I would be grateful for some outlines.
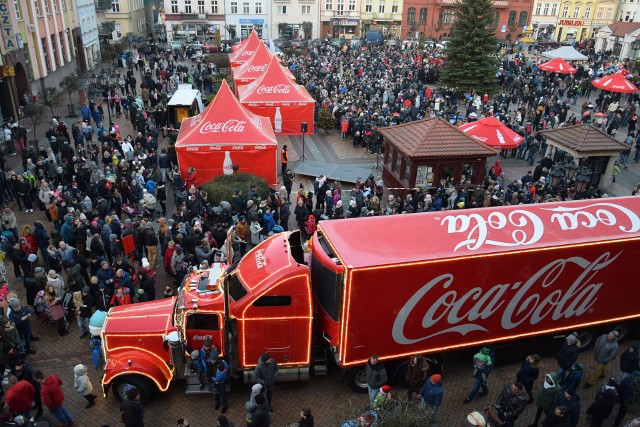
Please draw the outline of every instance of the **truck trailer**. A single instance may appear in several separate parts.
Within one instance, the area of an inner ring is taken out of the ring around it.
[[[576,330],[585,349],[604,328],[618,330],[620,341],[637,330],[640,309],[636,301],[640,295],[637,279],[640,275],[640,196],[348,219],[322,221],[308,243],[308,254],[300,230],[278,233],[251,249],[237,265],[214,264],[210,270],[189,273],[175,298],[111,308],[101,333],[106,365],[102,383],[106,394],[112,388],[119,399],[128,383],[139,387],[146,401],[158,390],[165,391],[173,379],[187,378],[187,392],[199,389],[197,379],[190,380],[185,361],[190,351],[201,348],[205,339],[210,337],[235,374],[249,383],[261,354],[268,351],[280,367],[278,381],[302,381],[326,373],[329,360],[342,369],[344,379],[354,391],[366,391],[364,368],[371,354],[378,354],[393,379],[402,380],[409,355],[436,353],[539,336],[564,336]]]

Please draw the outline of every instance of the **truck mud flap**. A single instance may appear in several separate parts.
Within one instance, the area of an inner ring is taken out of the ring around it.
[[[103,384],[102,386],[103,390],[103,394],[106,399],[108,396],[111,385],[111,383],[107,384]]]

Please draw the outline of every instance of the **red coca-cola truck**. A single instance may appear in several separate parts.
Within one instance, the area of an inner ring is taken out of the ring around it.
[[[279,381],[298,381],[326,373],[328,357],[344,370],[344,378],[355,391],[367,389],[363,379],[364,366],[372,353],[378,354],[392,376],[400,377],[409,354],[440,352],[543,335],[563,336],[577,330],[585,348],[600,331],[616,328],[622,339],[634,330],[640,315],[638,278],[640,274],[640,197],[627,197],[329,221],[321,221],[306,254],[299,231],[276,234],[255,247],[235,266],[214,265],[210,271],[195,271],[187,277],[177,297],[111,309],[102,331],[106,364],[103,381],[106,393],[111,387],[120,398],[127,383],[138,386],[146,400],[157,390],[166,391],[172,379],[187,377],[187,391],[200,388],[184,367],[188,351],[200,348],[208,336],[239,375],[248,382],[262,352],[269,352],[280,365]]]

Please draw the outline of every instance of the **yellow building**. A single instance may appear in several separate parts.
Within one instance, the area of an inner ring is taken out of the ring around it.
[[[554,39],[560,42],[565,41],[582,41],[594,37],[599,28],[603,27],[612,23],[616,14],[616,9],[619,2],[612,0],[567,0],[561,2]]]
[[[144,34],[146,29],[146,22],[144,4],[144,0],[111,0],[111,9],[105,11],[105,22],[115,22],[115,31],[119,32],[124,37],[127,33],[140,34]]]
[[[403,0],[360,0],[360,15],[361,19],[362,37],[368,30],[381,30],[385,35],[385,37],[400,37],[400,33],[402,21],[403,7]]]

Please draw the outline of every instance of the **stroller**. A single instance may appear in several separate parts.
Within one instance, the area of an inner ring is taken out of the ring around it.
[[[44,291],[40,290],[37,294],[34,300],[34,306],[39,319],[40,320],[47,325],[55,323],[51,309],[46,303],[44,299]],[[63,315],[65,320],[65,329],[69,329],[70,323],[76,316],[76,308],[73,302],[73,295],[71,292],[65,291],[61,301],[60,307],[63,311]]]
[[[122,207],[123,212],[127,214],[128,216],[132,218],[137,217],[142,215],[143,213],[141,210],[130,206],[126,204],[123,204]]]

